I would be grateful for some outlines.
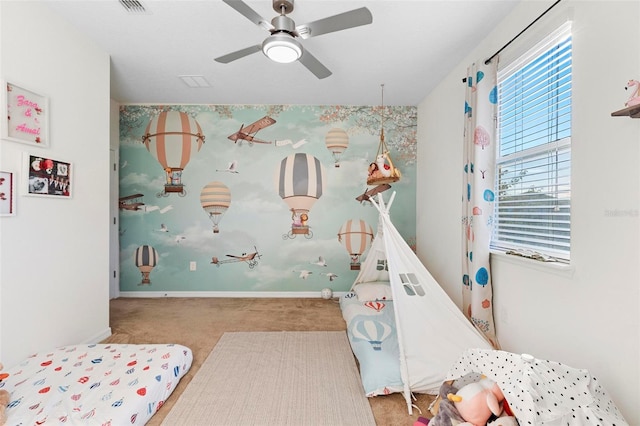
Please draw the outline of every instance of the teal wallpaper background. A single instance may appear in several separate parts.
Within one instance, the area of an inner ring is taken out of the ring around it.
[[[140,105],[129,105],[120,107],[120,198],[141,193],[139,198],[124,201],[145,203],[137,209],[120,209],[120,291],[235,292],[307,292],[330,288],[334,291],[347,291],[359,271],[350,269],[350,253],[336,238],[341,226],[349,219],[363,219],[376,232],[379,212],[369,203],[356,200],[365,190],[374,188],[366,185],[368,165],[376,160],[382,127],[393,164],[402,172],[402,178],[383,194],[386,201],[394,190],[396,195],[391,211],[391,219],[405,240],[415,249],[416,150],[417,108],[400,106],[372,106]],[[205,138],[199,152],[192,141],[190,159],[180,176],[185,192],[161,194],[168,177],[162,165],[150,152],[142,141],[147,125],[163,111],[181,111],[196,120]],[[304,153],[314,157],[322,163],[324,171],[324,190],[309,210],[307,223],[311,231],[309,235],[292,235],[292,212],[279,194],[276,179],[282,160],[295,153]],[[213,182],[226,186],[230,195],[229,207],[219,216],[219,233],[213,233],[213,224],[200,201],[201,189]],[[227,137],[266,116],[276,121],[253,135],[266,143],[234,142]],[[344,130],[348,136],[348,146],[337,160],[324,141],[329,131],[336,128]],[[154,248],[158,258],[136,263],[133,256],[142,245]],[[252,264],[237,258],[256,253]],[[149,283],[142,284],[144,265]],[[194,272],[190,270],[190,262],[197,264]]]

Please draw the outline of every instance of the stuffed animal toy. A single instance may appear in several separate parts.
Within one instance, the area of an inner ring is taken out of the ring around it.
[[[4,389],[0,389],[0,426],[5,425],[7,420],[6,410],[8,405],[10,401],[10,393]],[[0,382],[6,378],[9,374],[4,373],[0,374]],[[0,370],[4,369],[3,366],[0,362]]]
[[[430,420],[428,418],[422,417],[420,416],[413,424],[413,426],[422,426],[429,425]]]
[[[450,383],[446,382],[441,385],[439,392],[440,401],[437,414],[429,421],[429,426],[456,426],[465,423],[465,419],[460,414],[452,401],[448,399],[448,394],[456,394],[459,389]]]
[[[385,160],[387,155],[383,154],[378,154],[376,160],[377,168],[380,173],[383,177],[387,177],[391,176],[391,174],[390,165],[386,164]]]
[[[519,424],[514,416],[502,416],[488,423],[487,422],[487,426],[519,426]]]
[[[625,104],[626,107],[634,106],[640,104],[640,82],[637,80],[629,80],[625,86],[625,90],[632,90],[631,94]]]
[[[468,384],[459,389],[457,392],[448,394],[447,399],[453,402],[455,407],[462,418],[467,422],[475,426],[485,426],[492,415],[499,416],[502,412],[502,403],[504,396],[498,385],[493,380],[483,377],[480,381]]]

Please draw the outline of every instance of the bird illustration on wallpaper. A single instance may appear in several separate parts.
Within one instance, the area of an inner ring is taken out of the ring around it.
[[[136,266],[140,271],[142,275],[142,279],[139,285],[151,285],[150,276],[151,272],[157,264],[159,257],[156,249],[149,245],[142,245],[137,248],[134,253],[134,261]]]
[[[182,173],[194,153],[200,151],[205,139],[200,124],[192,117],[183,112],[175,111],[165,111],[151,119],[146,128],[142,141],[147,149],[159,163],[165,172],[166,182],[163,190],[156,194],[160,197],[167,196],[172,193],[176,193],[180,196],[186,196],[186,191],[182,182]]]
[[[310,264],[312,264],[320,266],[327,267],[327,265],[326,261],[323,256],[319,256],[317,260],[311,261],[310,260]]]
[[[258,131],[259,131],[274,124],[276,122],[273,118],[266,116],[245,127],[243,123],[238,131],[228,136],[228,139],[241,146],[244,141],[248,142],[249,146],[253,146],[254,143],[267,144],[272,144],[272,142],[259,139],[255,137]]]
[[[329,279],[329,281],[334,281],[337,277],[338,279],[338,275],[332,272],[327,272],[329,273],[320,273],[323,275],[327,276]]]
[[[299,278],[305,280],[311,275],[313,274],[313,272],[308,270],[304,270],[304,269],[302,270],[293,270],[294,273],[299,273]]]
[[[227,254],[228,259],[222,259],[222,260],[215,256],[212,257],[211,264],[214,264],[218,267],[223,264],[245,262],[251,270],[258,264],[258,261],[261,257],[256,247],[254,245],[254,252],[248,253],[242,253],[241,255],[237,255]]]
[[[325,136],[325,144],[328,150],[331,152],[334,159],[334,167],[340,167],[340,159],[344,151],[348,148],[349,142],[349,137],[347,133],[343,129],[337,128],[331,128]]]
[[[217,169],[216,171],[220,172],[239,173],[238,169],[237,171],[238,166],[238,162],[236,160],[232,160],[234,161],[229,162],[227,168],[225,169]]]
[[[231,203],[231,193],[228,187],[224,183],[217,181],[213,181],[204,186],[201,191],[200,198],[200,202],[203,209],[207,214],[213,225],[213,234],[219,233],[219,224],[221,219],[228,209]]]
[[[371,226],[361,219],[348,219],[341,227],[338,232],[338,240],[350,255],[350,270],[360,270],[360,261],[361,257],[366,251],[369,248],[374,237],[373,231]]]
[[[276,171],[276,188],[279,195],[288,206],[291,213],[292,221],[291,230],[283,235],[283,239],[292,239],[299,235],[303,235],[308,239],[312,238],[313,234],[308,224],[310,211],[314,204],[323,194],[325,187],[325,181],[326,173],[322,164],[317,158],[309,154],[297,153],[286,157],[280,162]]]
[[[155,229],[157,230],[155,231],[162,232],[168,233],[169,231],[168,227],[163,223],[161,223],[159,229]]]

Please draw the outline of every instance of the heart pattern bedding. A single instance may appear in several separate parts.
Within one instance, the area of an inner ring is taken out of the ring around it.
[[[192,351],[187,347],[175,344],[130,345],[126,344],[90,344],[61,347],[52,351],[32,355],[6,373],[8,377],[0,383],[0,388],[10,391],[10,401],[7,408],[7,426],[30,425],[96,425],[107,426],[144,425],[163,404],[189,369],[193,360]]]

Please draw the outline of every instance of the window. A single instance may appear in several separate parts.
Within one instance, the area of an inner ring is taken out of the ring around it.
[[[421,296],[425,296],[425,292],[417,277],[414,273],[400,273],[399,276],[405,291],[408,296],[414,296],[416,295]]]
[[[570,256],[571,134],[572,47],[569,22],[528,52],[498,71],[498,141],[496,167],[496,199],[494,213],[494,223],[491,247],[500,250],[530,250],[537,254],[568,261]]]

